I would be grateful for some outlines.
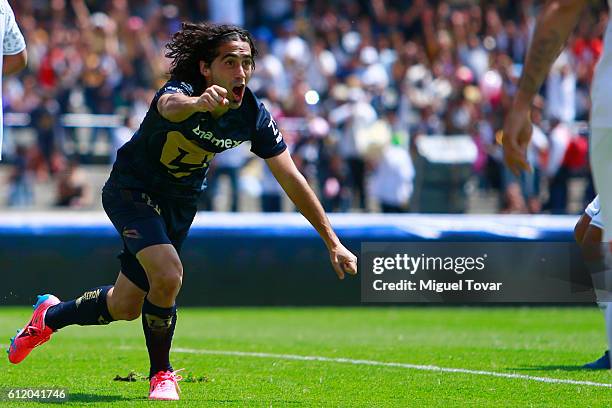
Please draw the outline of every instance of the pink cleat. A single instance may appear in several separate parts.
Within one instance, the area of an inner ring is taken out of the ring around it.
[[[160,371],[150,379],[150,386],[149,399],[154,400],[179,400],[178,392],[181,392],[177,382],[182,380],[182,376],[175,374],[183,369],[174,372],[170,371]]]
[[[51,307],[61,302],[58,298],[49,294],[38,296],[38,300],[34,307],[33,315],[30,321],[22,330],[18,331],[16,336],[11,339],[11,344],[7,350],[9,362],[17,364],[24,360],[34,348],[48,341],[54,330],[47,326],[44,321],[47,310]]]

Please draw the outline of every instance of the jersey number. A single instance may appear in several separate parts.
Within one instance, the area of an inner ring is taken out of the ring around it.
[[[189,175],[195,171],[206,167],[213,158],[215,154],[207,151],[201,148],[196,144],[190,141],[181,133],[176,131],[168,132],[161,156],[160,162],[169,169],[169,171],[175,178],[181,178]]]

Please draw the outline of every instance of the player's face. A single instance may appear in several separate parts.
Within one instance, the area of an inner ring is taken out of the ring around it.
[[[219,54],[210,65],[202,64],[201,71],[207,82],[207,86],[218,85],[224,88],[228,91],[227,98],[230,102],[229,108],[234,109],[238,108],[242,102],[246,86],[250,79],[254,68],[254,63],[249,43],[244,41],[230,41],[220,45],[219,50]]]

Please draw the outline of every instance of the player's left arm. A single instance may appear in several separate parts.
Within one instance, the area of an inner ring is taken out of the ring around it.
[[[27,66],[27,52],[25,48],[24,50],[14,55],[3,55],[3,64],[2,71],[3,75],[11,75],[21,71]]]
[[[343,280],[345,272],[353,275],[357,273],[357,257],[343,246],[332,227],[319,200],[295,165],[288,151],[284,150],[279,155],[266,159],[266,163],[283,189],[302,214],[318,232],[328,249],[332,265],[339,278]]]
[[[27,53],[25,40],[15,20],[14,12],[11,10],[10,5],[3,16],[5,19],[5,29],[3,42],[2,46],[3,50],[3,62],[2,71],[3,75],[10,75],[18,72],[24,69],[27,64]]]

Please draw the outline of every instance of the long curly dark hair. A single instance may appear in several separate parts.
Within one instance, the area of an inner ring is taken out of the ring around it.
[[[231,41],[245,41],[249,43],[253,60],[257,55],[257,51],[250,33],[246,30],[237,26],[229,25],[221,25],[203,22],[205,23],[183,23],[180,31],[176,32],[166,46],[167,50],[165,57],[172,59],[170,74],[172,79],[188,82],[194,86],[194,91],[200,94],[206,87],[205,79],[200,72],[199,62],[203,61],[210,65],[219,54],[219,48],[221,44]]]

